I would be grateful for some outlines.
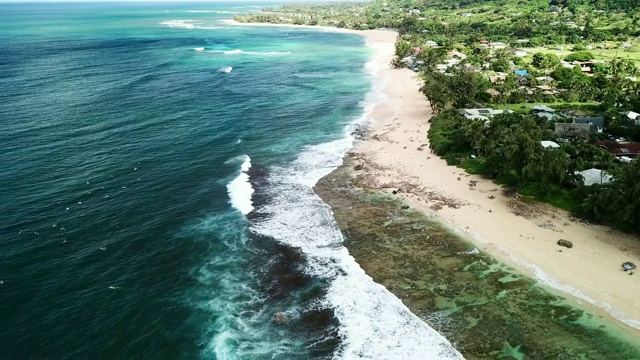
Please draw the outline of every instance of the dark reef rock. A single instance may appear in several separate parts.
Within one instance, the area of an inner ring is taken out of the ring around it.
[[[568,248],[572,248],[573,247],[573,243],[571,241],[563,239],[561,239],[557,241],[557,243],[560,247],[561,246]]]

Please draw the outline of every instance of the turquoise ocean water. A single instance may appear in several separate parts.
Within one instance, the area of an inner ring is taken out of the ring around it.
[[[410,313],[395,297],[367,277],[346,251],[329,209],[311,190],[316,181],[336,167],[353,142],[349,131],[355,123],[366,121],[370,105],[378,95],[368,60],[371,51],[360,36],[307,29],[242,27],[226,23],[233,12],[256,11],[262,4],[229,3],[87,4],[0,4],[0,114],[2,154],[0,158],[0,281],[0,359],[109,359],[120,358],[159,359],[454,358],[458,356],[446,340]],[[287,324],[272,321],[276,312],[285,313]]]

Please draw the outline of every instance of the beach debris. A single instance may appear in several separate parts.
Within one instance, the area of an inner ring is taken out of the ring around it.
[[[401,209],[405,210],[410,208],[409,205],[403,205],[402,204]]]
[[[491,195],[487,198],[494,200],[492,199],[495,199],[495,196]]]
[[[283,312],[276,312],[274,315],[273,319],[272,321],[277,324],[285,324],[289,322],[289,319],[287,315]]]
[[[358,164],[354,166],[354,170],[358,171],[363,169],[363,165],[362,164]]]
[[[424,148],[421,146],[416,149],[419,151],[424,151]]]
[[[573,247],[573,243],[571,241],[564,239],[559,239],[557,242],[558,245],[561,246],[568,248],[572,248]]]
[[[381,141],[379,136],[380,135],[376,134],[372,136],[372,139],[379,141]]]
[[[546,229],[550,229],[554,226],[552,224],[548,223],[545,223],[537,225],[541,228]]]
[[[468,250],[457,252],[458,255],[477,255],[479,254],[479,250],[478,249],[474,247],[473,249],[469,250]]]
[[[624,271],[631,271],[636,269],[637,268],[635,264],[631,262],[624,262],[622,265]]]

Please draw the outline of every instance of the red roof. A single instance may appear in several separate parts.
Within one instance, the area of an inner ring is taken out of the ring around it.
[[[423,50],[419,47],[415,47],[412,49],[414,53],[421,53]]]
[[[632,143],[622,144],[614,142],[602,141],[596,141],[594,145],[605,148],[612,154],[616,156],[622,156],[635,157],[640,155],[640,143]]]

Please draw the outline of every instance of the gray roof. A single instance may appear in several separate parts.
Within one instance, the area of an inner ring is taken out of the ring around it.
[[[605,121],[604,117],[575,117],[573,123],[580,124],[589,124],[591,129],[591,130],[595,130],[598,128],[604,128],[605,122]]]
[[[557,115],[552,113],[544,112],[539,112],[535,114],[536,116],[546,118],[548,122],[549,121],[550,121],[561,118]]]
[[[543,112],[554,113],[555,111],[556,110],[545,105],[534,105],[536,106],[532,106],[531,109],[533,111],[541,111]]]

